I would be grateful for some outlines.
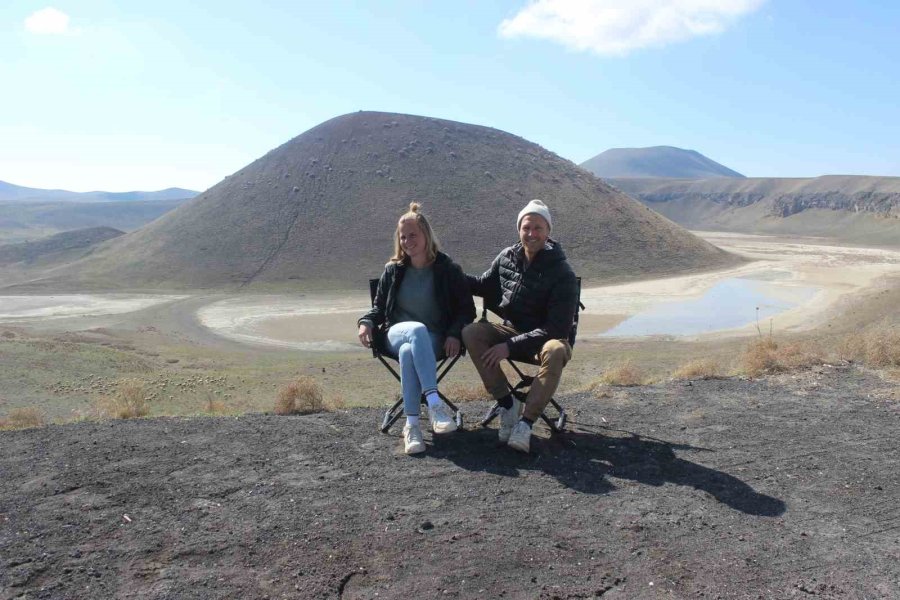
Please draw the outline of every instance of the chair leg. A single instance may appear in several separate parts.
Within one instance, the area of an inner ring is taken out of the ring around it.
[[[556,426],[555,431],[560,432],[564,430],[566,426],[567,420],[567,414],[565,410],[555,399],[551,398],[550,403],[554,406],[557,411],[559,416],[556,421]]]
[[[547,413],[546,408],[540,417],[549,427],[552,433],[560,433],[565,430],[567,419],[567,415],[564,409],[555,399],[551,398],[549,402],[556,410],[558,414],[557,418],[554,420],[550,418]]]
[[[399,396],[397,401],[393,405],[393,406],[386,410],[384,415],[380,429],[381,433],[387,433],[393,425],[403,414],[403,401],[402,396]]]
[[[557,411],[558,415],[555,419],[548,415],[546,407],[540,417],[546,424],[553,434],[564,431],[567,423],[567,415],[564,409],[555,399],[551,398],[548,403]],[[524,402],[527,396],[529,390],[534,381],[534,377],[526,374],[518,366],[514,361],[508,359],[506,360],[519,376],[520,380],[516,385],[511,388],[511,393],[515,395],[520,401]],[[486,426],[495,418],[499,415],[500,406],[495,403],[492,408],[488,411],[480,423],[482,427]]]
[[[402,417],[404,413],[402,396],[398,396],[398,399],[393,406],[385,411],[380,427],[381,433],[387,433],[393,424]],[[437,366],[437,381],[439,384],[463,355],[457,355],[450,357],[444,357]],[[455,405],[445,396],[442,393],[438,392],[441,398],[454,413],[454,418],[458,429],[463,429],[463,415],[459,408]],[[401,380],[400,375],[391,365],[379,351],[373,349],[373,354],[399,383]],[[423,395],[421,403],[425,404],[425,399]]]
[[[553,433],[557,432],[556,431],[556,427],[554,421],[549,418],[545,413],[540,414],[540,419],[544,421]]]
[[[500,408],[501,408],[499,404],[495,402],[493,406],[489,410],[482,419],[480,423],[480,427],[485,427],[495,418],[499,415]]]

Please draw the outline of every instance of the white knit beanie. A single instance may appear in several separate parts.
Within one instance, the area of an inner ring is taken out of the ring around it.
[[[549,230],[552,230],[552,222],[549,208],[540,199],[533,199],[522,209],[518,215],[517,222],[517,230],[518,230],[524,217],[529,214],[536,214],[543,217],[547,222]]]

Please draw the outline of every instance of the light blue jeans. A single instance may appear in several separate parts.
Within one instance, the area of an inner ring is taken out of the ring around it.
[[[436,373],[436,357],[442,353],[443,337],[428,331],[423,323],[409,321],[397,323],[390,327],[387,333],[387,346],[398,357],[400,369],[402,394],[404,402],[404,409],[406,416],[418,416],[420,412],[421,394],[437,390]]]

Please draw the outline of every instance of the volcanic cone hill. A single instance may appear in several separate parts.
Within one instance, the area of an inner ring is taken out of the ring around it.
[[[515,216],[530,198],[544,198],[554,214],[553,236],[561,242],[578,273],[589,280],[627,279],[735,263],[737,259],[696,237],[571,163],[531,142],[499,130],[426,117],[361,111],[329,120],[278,147],[184,205],[139,230],[112,241],[86,259],[52,275],[50,281],[73,283],[86,287],[244,287],[265,288],[288,283],[301,287],[357,288],[380,273],[392,249],[392,236],[398,217],[413,200],[421,202],[446,250],[469,272],[483,271],[501,248],[516,241]]]

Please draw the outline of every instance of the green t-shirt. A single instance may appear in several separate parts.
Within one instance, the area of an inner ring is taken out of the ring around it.
[[[407,265],[405,274],[398,291],[396,304],[390,320],[395,323],[406,321],[414,321],[423,323],[430,332],[441,333],[441,312],[435,294],[433,266],[429,266],[417,269]]]

